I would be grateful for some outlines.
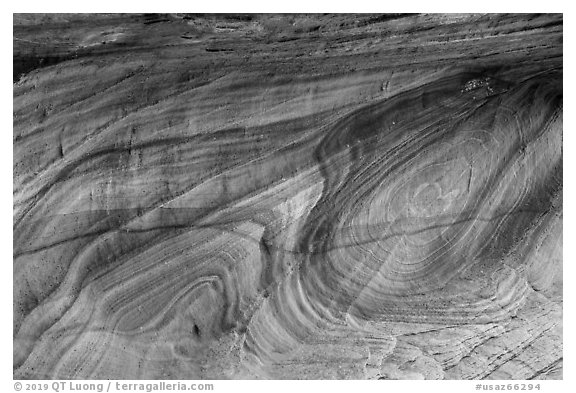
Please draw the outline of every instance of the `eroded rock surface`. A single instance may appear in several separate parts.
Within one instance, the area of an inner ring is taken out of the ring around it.
[[[174,378],[531,379],[562,378],[562,15],[14,15],[14,378],[51,378]]]

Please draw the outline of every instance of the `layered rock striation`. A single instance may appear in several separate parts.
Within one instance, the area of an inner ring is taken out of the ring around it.
[[[33,15],[15,14],[14,21],[13,235],[14,377],[37,379],[190,379],[299,378],[402,379],[562,379],[562,15]]]

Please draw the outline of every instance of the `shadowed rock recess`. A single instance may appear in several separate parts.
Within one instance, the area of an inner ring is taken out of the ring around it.
[[[562,142],[563,80],[562,15],[398,15],[119,15],[14,15],[13,153],[13,376],[21,379],[562,379]]]

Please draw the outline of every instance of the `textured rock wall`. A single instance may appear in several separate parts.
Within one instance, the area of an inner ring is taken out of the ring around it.
[[[25,15],[14,15],[14,260],[14,378],[188,378],[518,379],[562,378],[562,15]]]

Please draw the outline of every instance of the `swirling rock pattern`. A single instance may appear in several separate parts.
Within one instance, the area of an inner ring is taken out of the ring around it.
[[[523,379],[562,378],[562,15],[179,15],[14,15],[14,319],[14,378],[50,378],[180,378]]]

